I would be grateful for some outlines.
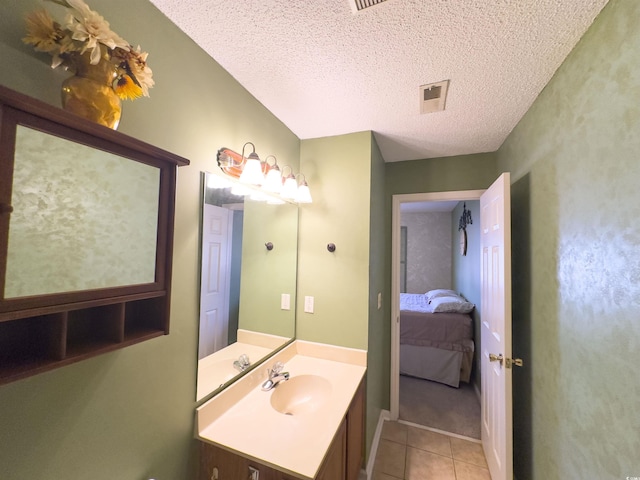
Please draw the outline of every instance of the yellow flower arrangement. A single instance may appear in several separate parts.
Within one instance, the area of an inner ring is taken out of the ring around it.
[[[135,48],[111,30],[108,22],[96,12],[90,9],[83,0],[47,0],[67,8],[67,13],[63,24],[57,22],[44,8],[30,13],[26,16],[27,35],[22,40],[27,44],[33,45],[36,50],[48,53],[53,57],[52,68],[60,66],[73,72],[79,55],[90,55],[90,64],[95,65],[102,61],[107,61],[113,64],[118,76],[111,87],[121,99],[134,99],[144,96],[149,96],[149,90],[154,84],[151,71],[146,62],[148,54],[141,51],[140,46]]]

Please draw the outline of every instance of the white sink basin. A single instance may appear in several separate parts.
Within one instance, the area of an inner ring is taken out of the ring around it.
[[[272,407],[280,413],[287,415],[297,415],[313,413],[324,404],[329,397],[332,389],[330,382],[322,377],[314,375],[300,375],[291,378],[287,381],[283,381],[278,384],[273,391],[270,399]]]

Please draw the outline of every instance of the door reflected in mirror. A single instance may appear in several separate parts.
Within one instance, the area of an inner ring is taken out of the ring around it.
[[[298,219],[298,206],[290,203],[275,205],[251,200],[246,197],[231,194],[230,188],[210,188],[208,179],[214,174],[206,172],[203,176],[203,189],[201,241],[201,276],[197,392],[197,401],[228,385],[241,374],[257,365],[266,357],[292,339],[295,334],[295,319]]]

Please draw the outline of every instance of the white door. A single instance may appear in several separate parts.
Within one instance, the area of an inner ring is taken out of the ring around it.
[[[232,212],[225,208],[205,204],[203,214],[201,287],[200,312],[199,360],[219,350],[228,344],[230,270],[230,242]]]
[[[480,198],[482,266],[481,273],[481,400],[482,443],[492,480],[513,480],[512,412],[511,325],[511,241],[510,174],[504,172]]]

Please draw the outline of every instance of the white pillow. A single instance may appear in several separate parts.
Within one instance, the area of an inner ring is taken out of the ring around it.
[[[438,297],[431,300],[430,305],[433,313],[468,313],[472,311],[475,306],[473,303],[469,302],[458,296],[441,296],[443,297]]]
[[[435,298],[439,297],[454,296],[452,297],[458,296],[457,292],[454,291],[449,289],[435,289],[429,291],[425,293],[425,295],[429,301]]]

